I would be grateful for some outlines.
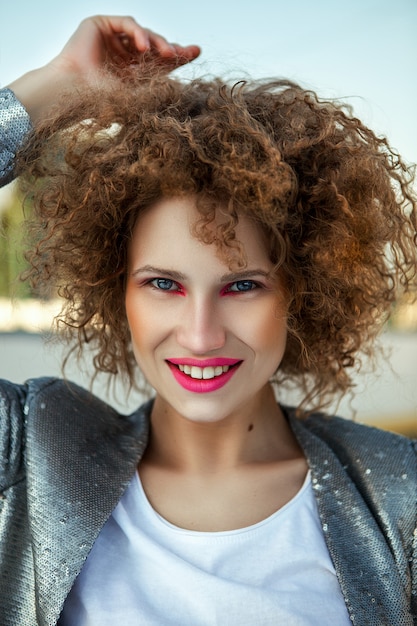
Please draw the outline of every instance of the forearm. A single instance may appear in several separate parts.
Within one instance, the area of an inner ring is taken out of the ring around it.
[[[30,71],[8,85],[15,95],[25,108],[31,120],[34,124],[39,120],[45,118],[48,110],[59,98],[64,92],[75,86],[77,77],[74,71],[73,77],[69,76],[69,72],[65,73],[56,69],[53,62],[42,67],[31,71]]]
[[[64,73],[55,68],[53,62],[38,69],[30,71],[11,83],[5,88],[0,91],[0,187],[13,180],[13,168],[15,155],[33,124],[46,117],[48,110],[59,98],[69,85],[75,86],[77,80],[69,78],[69,72]]]

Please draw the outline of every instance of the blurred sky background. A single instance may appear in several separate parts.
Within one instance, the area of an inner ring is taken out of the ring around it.
[[[170,0],[137,1],[133,0],[72,0],[65,2],[46,0],[13,0],[2,5],[2,31],[0,41],[0,86],[5,85],[20,74],[44,63],[56,54],[83,18],[97,13],[132,15],[142,24],[180,43],[196,43],[202,46],[203,55],[193,71],[197,74],[210,72],[239,75],[240,69],[254,76],[286,76],[328,97],[345,98],[354,108],[355,112],[380,134],[387,135],[392,143],[408,161],[417,161],[417,0],[217,0],[206,1]]]

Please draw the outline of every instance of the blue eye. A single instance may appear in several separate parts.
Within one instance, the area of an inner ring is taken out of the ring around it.
[[[167,291],[179,291],[178,286],[174,281],[170,279],[160,278],[156,278],[149,282],[157,289]]]
[[[250,291],[257,288],[258,284],[255,282],[251,280],[242,280],[238,281],[235,281],[237,282],[231,284],[228,289],[229,292],[245,292]]]

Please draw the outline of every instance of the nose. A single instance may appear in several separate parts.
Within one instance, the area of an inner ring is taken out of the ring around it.
[[[189,299],[183,312],[184,314],[177,328],[177,341],[180,346],[184,348],[191,354],[207,354],[212,351],[220,349],[225,345],[226,337],[226,333],[221,314],[217,307],[210,301],[206,299]]]

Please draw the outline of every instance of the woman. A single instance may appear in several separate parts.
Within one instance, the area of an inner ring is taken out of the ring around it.
[[[310,624],[413,624],[417,618],[415,538],[417,486],[415,449],[408,439],[310,411],[351,386],[351,373],[360,352],[372,353],[372,341],[400,289],[411,290],[415,284],[416,211],[408,173],[386,144],[338,105],[322,102],[289,81],[228,85],[216,80],[182,82],[166,77],[163,72],[198,55],[197,47],[173,47],[129,20],[97,18],[84,22],[76,38],[88,29],[117,56],[111,72],[100,75],[95,61],[86,86],[45,117],[45,100],[38,110],[27,77],[15,82],[7,97],[24,102],[37,124],[20,155],[16,171],[33,199],[36,244],[30,256],[32,283],[47,289],[56,288],[66,301],[61,319],[81,347],[87,342],[96,348],[95,370],[124,376],[134,385],[138,366],[156,396],[131,416],[123,417],[85,391],[61,380],[37,379],[24,386],[2,383],[3,510],[1,618],[4,625],[15,624]],[[296,383],[305,396],[298,410],[277,405],[270,380]],[[71,47],[43,72],[74,70]]]

